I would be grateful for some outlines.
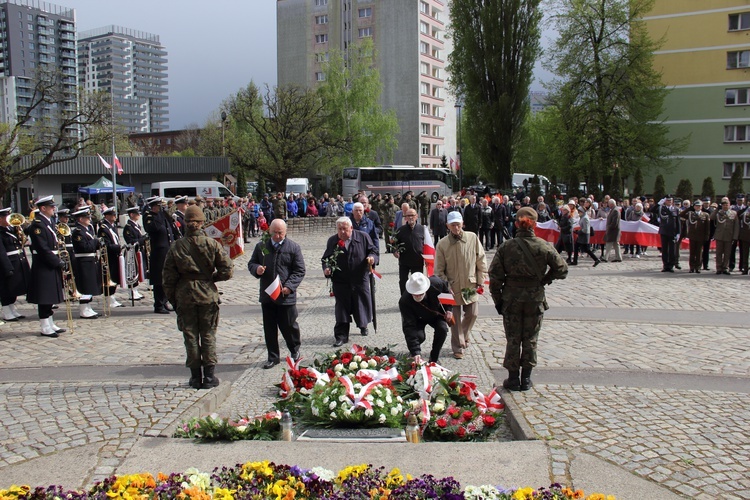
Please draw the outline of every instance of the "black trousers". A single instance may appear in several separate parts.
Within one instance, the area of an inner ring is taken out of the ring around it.
[[[578,262],[578,257],[579,253],[585,253],[595,262],[599,260],[591,249],[589,243],[579,243],[575,242],[575,251],[573,261],[576,265]]]
[[[401,295],[403,295],[405,291],[405,285],[408,280],[410,273],[423,272],[425,266],[413,266],[403,265],[399,263],[399,286]]]
[[[51,317],[53,314],[52,308],[52,304],[37,304],[39,319],[45,319]]]
[[[426,334],[425,330],[428,325],[434,328],[434,336],[429,361],[432,362],[438,362],[441,349],[447,338],[449,328],[446,322],[443,318],[438,318],[420,326],[422,328],[416,328],[405,333],[405,338],[410,356],[421,355],[421,345],[426,339]]]
[[[710,256],[709,256],[711,240],[709,238],[709,240],[703,243],[702,262],[703,268],[704,270],[708,270],[709,260]]]
[[[676,246],[675,237],[673,236],[660,235],[661,243],[661,248],[663,265],[663,269],[669,270],[673,269],[676,263]]]
[[[167,299],[163,289],[163,284],[153,284],[154,305],[154,309],[156,310],[165,308],[167,303]]]
[[[297,320],[298,312],[297,314],[296,304],[283,305],[263,303],[262,310],[265,342],[268,353],[268,361],[280,361],[280,350],[278,338],[278,331],[280,331],[291,354],[297,351],[301,345],[300,334],[300,330]]]

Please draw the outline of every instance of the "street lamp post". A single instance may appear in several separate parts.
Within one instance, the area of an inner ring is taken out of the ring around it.
[[[222,111],[221,113],[222,131],[222,156],[225,156],[225,124],[227,117],[226,111]]]
[[[462,147],[461,142],[461,111],[462,105],[460,100],[455,103],[455,108],[457,112],[457,132],[458,136],[457,153],[457,159],[459,171],[459,193],[461,192],[463,187],[462,184],[463,173],[463,169],[461,161],[461,151]]]

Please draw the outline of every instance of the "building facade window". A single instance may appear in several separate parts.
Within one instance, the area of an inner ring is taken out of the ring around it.
[[[725,93],[725,105],[730,106],[742,106],[750,104],[750,88],[737,88],[735,89],[727,89]]]
[[[429,10],[429,5],[424,1],[420,1],[420,12],[424,14],[429,15],[430,9]]]
[[[315,5],[318,6],[325,6],[328,4],[328,0],[315,0]]]
[[[329,56],[327,52],[323,53],[318,53],[315,55],[316,59],[316,62],[321,63],[326,62],[329,60]]]
[[[373,31],[371,27],[367,27],[365,28],[361,28],[358,30],[358,34],[359,38],[363,38],[372,37]]]
[[[725,126],[724,138],[724,142],[750,142],[750,125],[733,125],[729,126]]]
[[[429,64],[425,63],[426,62],[421,62],[420,65],[420,70],[421,74],[425,75],[429,75],[430,71],[430,69]]]
[[[322,72],[317,72],[315,73],[316,81],[320,82],[325,81],[325,74]]]
[[[727,69],[731,69],[746,68],[750,67],[750,49],[745,51],[731,51],[727,53]]]
[[[430,105],[427,103],[421,103],[420,106],[420,110],[422,115],[429,115],[430,113]]]
[[[328,16],[326,15],[318,15],[320,16],[315,16],[315,23],[318,25],[323,25],[328,24]]]
[[[315,35],[315,42],[318,43],[327,43],[328,41],[328,35],[326,34],[319,34]]]
[[[734,31],[745,30],[750,29],[750,12],[743,12],[745,13],[731,14],[728,17],[728,27],[729,31]]]
[[[430,153],[430,145],[426,143],[422,143],[421,146],[421,154],[424,155],[429,155]]]
[[[421,123],[421,134],[424,135],[429,135],[430,131],[430,127],[429,124],[425,123]]]
[[[428,43],[426,42],[420,42],[420,52],[423,54],[429,54],[430,48]]]
[[[429,95],[429,91],[430,87],[428,83],[424,82],[421,82],[420,84],[420,88],[421,94],[428,95]]]
[[[420,21],[420,31],[422,34],[429,35],[430,33],[430,29],[429,24],[423,21]]]
[[[731,178],[732,175],[736,168],[740,168],[744,178],[746,179],[750,178],[750,162],[723,162],[723,173],[722,178],[727,179]]]
[[[372,16],[372,10],[371,6],[366,8],[360,8],[358,11],[358,17],[361,18],[368,18]]]

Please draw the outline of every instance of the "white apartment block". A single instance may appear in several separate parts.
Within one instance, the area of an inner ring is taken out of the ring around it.
[[[358,39],[372,37],[377,54],[377,64],[383,85],[381,101],[384,110],[395,110],[399,123],[398,148],[394,153],[393,164],[408,164],[428,168],[439,167],[445,150],[446,117],[453,129],[455,112],[446,90],[446,57],[445,26],[448,16],[446,5],[438,0],[277,0],[278,85],[294,84],[312,88],[325,79],[322,68],[330,50],[345,50]]]

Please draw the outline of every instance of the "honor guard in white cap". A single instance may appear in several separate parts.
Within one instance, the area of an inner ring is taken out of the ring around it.
[[[30,269],[23,245],[25,236],[21,227],[22,217],[14,216],[16,220],[12,223],[8,220],[11,213],[11,208],[2,208],[0,212],[0,299],[2,303],[2,316],[5,321],[13,322],[26,317],[18,311],[15,304],[17,297],[27,293]]]
[[[35,217],[28,230],[32,255],[31,273],[26,301],[37,305],[42,336],[54,338],[67,331],[54,324],[52,306],[65,301],[63,286],[63,272],[65,265],[59,256],[58,233],[52,222],[56,205],[54,197],[50,195],[39,199],[34,203],[39,211]]]
[[[172,217],[173,219],[173,231],[174,239],[177,240],[185,236],[185,211],[187,208],[188,200],[187,196],[182,196],[175,199],[174,201],[176,209]]]
[[[96,319],[100,315],[92,309],[90,304],[94,296],[101,296],[103,292],[101,264],[97,252],[100,247],[100,242],[95,233],[91,220],[91,213],[88,207],[72,212],[76,222],[72,229],[72,242],[76,254],[75,277],[77,291],[82,295],[79,299],[79,317],[83,319]]]
[[[108,259],[108,269],[110,282],[104,284],[105,289],[104,293],[109,306],[112,308],[122,307],[122,304],[117,301],[114,294],[115,294],[117,286],[120,282],[120,276],[121,270],[119,264],[119,258],[121,253],[122,247],[116,221],[117,216],[115,207],[109,207],[102,211],[104,219],[100,225],[98,232],[98,236],[105,243]]]
[[[141,253],[143,257],[143,264],[146,268],[144,274],[147,274],[148,264],[148,257],[146,241],[148,240],[148,236],[145,231],[138,222],[141,216],[139,207],[135,206],[127,209],[128,220],[123,229],[123,238],[127,245],[138,245],[138,249]],[[144,297],[136,288],[132,288],[134,300],[140,300]]]

